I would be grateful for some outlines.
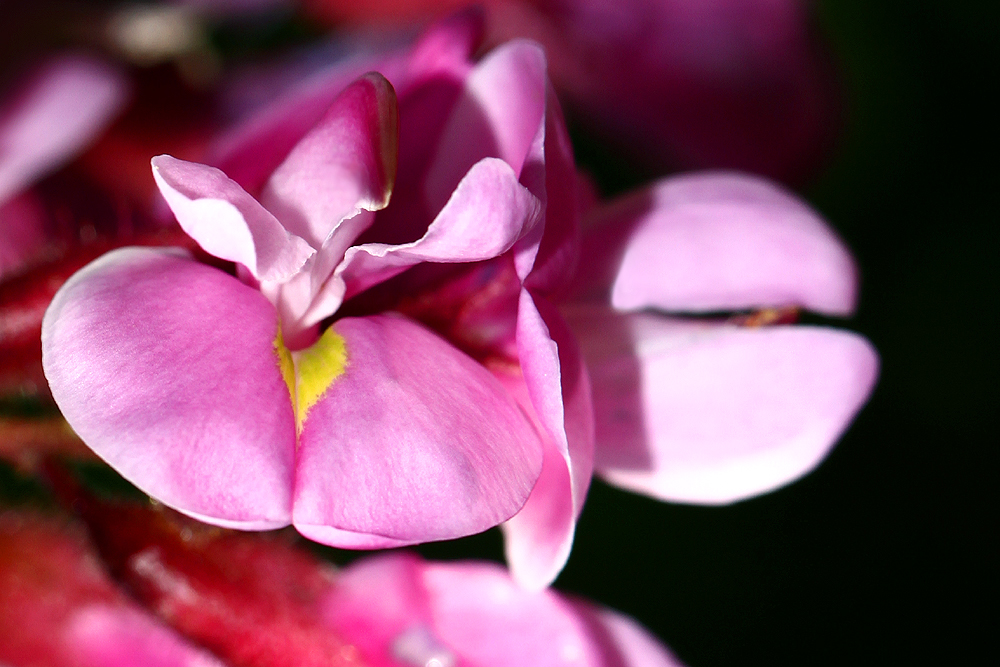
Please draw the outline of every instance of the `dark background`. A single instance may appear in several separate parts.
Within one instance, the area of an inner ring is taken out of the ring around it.
[[[845,86],[846,130],[831,168],[805,193],[853,248],[863,273],[858,316],[843,325],[869,336],[882,355],[882,376],[871,400],[829,458],[813,474],[778,492],[723,508],[669,506],[595,483],[580,523],[573,555],[557,585],[634,615],[669,644],[690,667],[726,665],[983,664],[994,651],[986,639],[996,631],[994,574],[998,559],[988,535],[996,534],[995,497],[997,342],[997,141],[998,105],[989,98],[1000,80],[1000,22],[996,2],[916,2],[904,0],[825,0],[816,4],[820,27],[836,56]]]

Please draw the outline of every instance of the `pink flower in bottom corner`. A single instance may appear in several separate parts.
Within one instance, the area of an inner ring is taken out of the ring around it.
[[[171,507],[215,525],[255,530],[292,525],[310,539],[343,548],[383,548],[470,535],[505,522],[511,566],[521,581],[536,588],[550,583],[565,562],[591,473],[593,438],[588,383],[574,343],[548,296],[567,279],[578,236],[571,153],[538,45],[515,41],[472,63],[473,29],[462,18],[438,25],[411,48],[362,66],[361,72],[377,67],[387,75],[340,70],[314,81],[252,118],[225,143],[215,168],[160,155],[152,161],[157,185],[182,227],[204,250],[235,267],[228,272],[198,262],[183,251],[128,248],[109,253],[70,278],[53,300],[43,323],[43,365],[55,399],[70,425],[92,449],[137,486]]]
[[[352,641],[367,664],[376,667],[458,667],[465,664],[489,667],[562,667],[681,667],[681,663],[655,638],[632,618],[587,602],[565,597],[551,590],[529,591],[517,585],[499,565],[482,562],[429,563],[406,553],[364,558],[342,571],[323,603],[325,622],[340,635]]]

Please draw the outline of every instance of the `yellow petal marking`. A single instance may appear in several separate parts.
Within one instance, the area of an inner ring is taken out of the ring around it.
[[[328,328],[319,339],[310,347],[294,352],[289,351],[284,344],[280,328],[275,343],[281,372],[290,392],[296,419],[296,433],[300,434],[309,411],[338,377],[344,373],[348,362],[345,339],[332,329]]]

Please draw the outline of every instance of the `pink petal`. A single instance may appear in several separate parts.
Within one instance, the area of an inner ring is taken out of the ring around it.
[[[593,635],[601,644],[606,656],[607,664],[623,667],[684,667],[682,663],[656,638],[632,618],[618,612],[574,599],[572,603],[579,615],[590,622]]]
[[[92,605],[75,613],[69,621],[65,630],[66,644],[75,648],[74,652],[87,667],[132,667],[139,665],[146,667],[224,667],[222,663],[210,654],[194,647],[152,617],[134,610],[104,605]]]
[[[289,389],[283,379],[275,349],[277,329],[276,312],[261,294],[222,272],[168,250],[125,248],[105,255],[74,275],[57,293],[42,323],[43,366],[54,396],[67,421],[90,447],[130,481],[162,502],[194,517],[218,525],[260,530],[289,523],[295,432]]]
[[[856,298],[856,270],[849,251],[820,217],[799,199],[763,179],[732,173],[706,173],[669,178],[599,209],[591,219],[581,262],[582,282],[591,293],[610,287],[611,302],[617,309],[636,310],[649,307],[669,310],[698,312],[765,307],[801,306],[824,314],[845,315],[853,311]]]
[[[541,469],[541,442],[528,420],[496,379],[485,368],[421,326],[397,315],[339,319],[332,328],[345,342],[347,361],[343,374],[336,377],[306,415],[299,442],[293,521],[299,531],[311,539],[348,548],[376,548],[452,538],[479,532],[506,520],[522,507]]]
[[[422,238],[415,242],[396,246],[381,244],[367,244],[350,249],[329,288],[348,298],[421,262],[451,263],[480,261],[493,258],[507,251],[540,222],[541,204],[518,180],[508,164],[498,159],[487,158],[473,166],[458,185],[451,197]]]
[[[269,281],[285,280],[297,273],[315,252],[304,240],[288,233],[276,219],[236,183],[216,168],[161,155],[152,159],[153,175],[160,190],[184,231],[198,242],[206,252],[222,259],[243,264],[257,279]]]
[[[363,210],[376,210],[386,207],[395,177],[398,146],[398,119],[395,92],[387,80],[378,73],[369,73],[351,84],[336,98],[318,124],[298,142],[281,165],[272,174],[260,199],[288,231],[304,239],[314,248],[320,249],[341,222]],[[345,250],[353,237],[342,242]]]
[[[538,45],[529,42],[515,41],[494,50],[478,64],[466,80],[464,93],[456,105],[439,139],[436,158],[428,168],[425,189],[430,210],[437,210],[445,204],[459,180],[476,162],[487,157],[496,157],[505,161],[520,178],[531,149],[543,137],[546,95],[545,61],[543,53]]]
[[[863,337],[847,332],[808,326],[749,328],[675,320],[646,314],[623,316],[605,312],[577,312],[569,318],[580,339],[592,378],[597,432],[596,469],[611,483],[665,500],[704,503],[726,503],[766,492],[800,477],[818,465],[866,401],[875,383],[878,366],[877,353]]]
[[[545,452],[542,473],[523,509],[503,525],[507,560],[513,577],[524,587],[538,591],[552,583],[565,564],[571,549],[576,521],[583,504],[593,470],[594,442],[594,422],[589,381],[574,339],[555,309],[544,300],[533,299],[525,289],[521,294],[517,327],[517,343],[523,381],[505,383],[539,424],[539,430],[544,433]]]
[[[51,61],[34,73],[29,81],[0,108],[0,203],[73,157],[95,138],[120,111],[126,100],[128,84],[120,72],[98,61],[80,56],[63,56]]]

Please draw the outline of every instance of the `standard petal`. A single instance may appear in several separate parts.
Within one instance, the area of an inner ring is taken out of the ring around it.
[[[261,294],[222,272],[167,250],[127,248],[108,253],[76,274],[58,291],[42,323],[43,367],[57,403],[74,430],[96,452],[125,477],[158,500],[196,518],[219,525],[257,530],[288,524],[295,443],[293,407],[275,348],[278,333],[276,312]]]
[[[523,509],[503,525],[507,560],[513,577],[525,588],[539,590],[551,584],[566,563],[572,546],[576,520],[582,508],[593,470],[594,442],[594,419],[589,381],[573,336],[554,308],[542,299],[534,299],[523,289],[519,305],[517,329],[517,344],[522,378],[515,378],[505,383],[537,421],[546,438],[542,473]]]
[[[128,83],[119,71],[95,60],[79,56],[63,56],[48,63],[32,75],[31,80],[12,96],[11,101],[0,108],[0,204],[47,172],[56,168],[79,152],[98,135],[121,109],[127,98]]]
[[[510,165],[519,179],[533,145],[543,136],[546,96],[545,58],[540,46],[531,42],[515,40],[494,50],[481,61],[467,78],[464,93],[456,105],[441,135],[435,159],[428,168],[425,192],[431,211],[443,206],[466,171],[483,158],[490,157],[500,158]]]
[[[849,251],[822,219],[802,201],[768,181],[747,175],[719,172],[672,177],[597,210],[588,222],[589,230],[584,240],[580,282],[584,295],[593,296],[608,289],[613,307],[626,310],[657,308],[676,311],[700,312],[765,307],[799,306],[832,316],[852,313],[856,298],[856,270]]]
[[[296,274],[315,251],[302,239],[291,234],[283,228],[276,218],[219,169],[174,158],[167,154],[152,158],[153,176],[160,190],[185,232],[197,241],[205,251],[221,259],[243,264],[259,281],[283,281]]]
[[[329,374],[310,389],[315,404],[306,407],[300,390],[299,405],[301,424],[292,520],[301,533],[318,541],[350,548],[373,548],[453,538],[478,532],[503,522],[521,508],[540,472],[542,446],[532,425],[497,380],[485,368],[421,326],[397,315],[339,319],[323,337],[340,336],[339,374]]]
[[[349,249],[343,262],[324,289],[324,298],[331,303],[337,303],[388,279],[421,262],[452,263],[481,261],[496,257],[507,251],[538,224],[541,216],[541,204],[517,179],[509,164],[494,158],[487,158],[476,164],[461,181],[446,205],[421,239],[412,243],[394,246],[382,244],[366,244]]]
[[[398,144],[398,115],[395,91],[387,80],[379,73],[369,73],[349,85],[334,101],[318,124],[298,142],[281,165],[271,174],[260,199],[289,231],[309,242],[313,248],[320,249],[341,222],[363,210],[379,210],[387,205],[395,179]],[[353,235],[342,243],[344,250],[361,230],[351,230]]]
[[[870,344],[857,334],[810,326],[783,326],[752,328],[674,320],[649,314],[622,316],[605,311],[570,313],[570,323],[581,340],[593,384],[597,436],[595,469],[611,483],[665,500],[714,504],[731,502],[769,491],[797,478],[814,468],[824,457],[870,395],[877,376],[878,356]]]

